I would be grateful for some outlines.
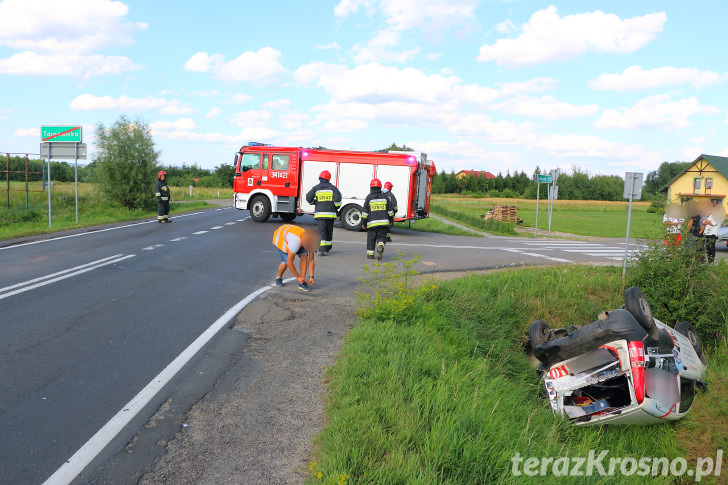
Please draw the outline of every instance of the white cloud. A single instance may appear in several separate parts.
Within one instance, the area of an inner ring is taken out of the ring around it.
[[[314,48],[317,50],[341,50],[341,46],[335,41],[330,43],[322,45],[319,45]]]
[[[252,96],[246,94],[240,93],[235,93],[234,95],[230,97],[227,101],[224,102],[227,104],[241,104],[246,102],[252,99]]]
[[[198,52],[185,62],[184,67],[185,71],[198,72],[206,72],[219,65],[223,63],[223,56],[219,54],[210,56],[207,52]]]
[[[133,112],[156,111],[163,114],[177,115],[195,112],[186,104],[182,103],[177,100],[168,100],[165,98],[156,98],[151,96],[144,98],[133,98],[124,95],[118,98],[114,98],[110,96],[97,96],[86,93],[75,98],[70,105],[70,109],[76,111],[112,110],[129,111]]]
[[[401,33],[390,29],[386,29],[379,32],[363,46],[357,43],[352,49],[352,60],[357,63],[380,62],[396,62],[403,63],[411,59],[421,52],[419,46],[409,50],[398,50],[394,48],[399,45],[401,38]]]
[[[263,110],[250,110],[236,113],[229,118],[230,123],[240,127],[262,127],[273,117],[271,112]]]
[[[157,131],[172,130],[176,130],[180,131],[187,130],[194,130],[196,126],[195,122],[189,118],[181,118],[173,122],[165,121],[154,122],[148,126],[153,130]]]
[[[280,99],[267,102],[262,105],[266,108],[275,109],[288,107],[293,105],[293,104],[289,99],[283,98],[284,99]]]
[[[495,26],[496,31],[500,33],[508,33],[513,31],[516,30],[516,27],[510,19],[508,19],[504,21],[499,23]]]
[[[250,82],[257,85],[263,85],[275,82],[278,74],[285,72],[285,68],[280,63],[281,52],[270,47],[264,47],[256,51],[247,51],[231,61],[224,62],[224,57],[219,54],[210,55],[205,52],[196,53],[185,63],[184,68],[189,71],[198,72],[206,72],[210,71],[213,78],[229,82]]]
[[[204,90],[202,91],[191,91],[186,94],[186,96],[193,97],[214,97],[220,95],[219,91],[215,90]]]
[[[492,109],[503,111],[507,113],[521,116],[551,119],[564,119],[597,114],[599,107],[595,104],[580,106],[562,102],[551,96],[534,97],[522,96],[517,96],[506,101],[492,105]]]
[[[278,136],[278,132],[269,128],[259,127],[245,128],[242,132],[236,135],[232,135],[217,133],[200,133],[186,130],[170,131],[164,131],[159,134],[160,137],[173,140],[183,140],[214,143],[222,143],[232,145],[240,145],[252,140],[271,140]]]
[[[600,118],[595,122],[594,127],[599,128],[637,129],[646,128],[657,128],[669,130],[676,130],[691,125],[689,117],[698,114],[711,115],[722,111],[717,107],[700,105],[696,97],[692,97],[671,102],[669,95],[657,95],[645,98],[639,101],[632,108],[623,108],[616,110],[605,110]]]
[[[585,52],[632,53],[651,41],[660,33],[667,18],[664,12],[623,19],[613,14],[597,11],[559,17],[556,7],[552,5],[546,9],[534,12],[528,22],[520,27],[521,34],[515,39],[501,38],[491,45],[482,46],[477,60],[485,62],[494,60],[498,65],[511,66],[521,66],[560,61],[574,58]]]
[[[210,110],[205,116],[205,118],[211,119],[216,117],[222,114],[224,112],[219,107],[215,107]]]
[[[690,139],[690,142],[696,144],[704,143],[708,140],[707,139],[706,137],[694,137]]]
[[[132,34],[147,28],[146,24],[130,22],[123,20],[129,10],[128,6],[120,1],[102,0],[76,0],[69,2],[61,2],[54,0],[5,0],[0,3],[0,43],[13,49],[43,51],[70,54],[88,53],[107,46],[128,45],[132,43]]]
[[[489,103],[495,100],[500,94],[498,90],[483,86],[473,84],[471,85],[459,85],[452,88],[453,95],[458,101],[466,103],[483,104]]]
[[[501,94],[505,96],[509,95],[525,93],[542,92],[553,89],[558,85],[558,80],[550,77],[540,77],[522,82],[496,83],[500,90]]]
[[[142,66],[136,64],[128,58],[121,56],[85,55],[59,53],[55,54],[40,54],[30,51],[25,51],[0,60],[0,74],[45,76],[54,75],[74,75],[90,77],[141,70]]]
[[[626,68],[622,73],[610,74],[603,74],[590,82],[589,86],[594,89],[603,90],[629,91],[684,84],[692,84],[694,88],[701,89],[726,80],[727,76],[710,71],[701,71],[696,68],[679,68],[668,66],[648,70],[644,70],[641,66],[636,65]]]
[[[26,129],[18,129],[14,132],[14,136],[25,137],[31,137],[40,138],[40,128],[30,128]]]
[[[306,124],[310,121],[311,117],[310,115],[303,113],[292,113],[279,116],[277,119],[279,123],[282,128],[289,131],[300,130],[304,128]]]
[[[368,123],[366,121],[357,119],[343,119],[341,120],[333,120],[327,121],[324,125],[324,129],[328,131],[337,132],[348,132],[366,129],[368,127]]]

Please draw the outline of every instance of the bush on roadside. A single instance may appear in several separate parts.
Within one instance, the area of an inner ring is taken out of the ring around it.
[[[728,333],[728,294],[724,286],[728,280],[728,266],[725,262],[714,265],[707,265],[702,241],[683,234],[683,244],[667,246],[661,240],[652,243],[631,262],[628,274],[628,286],[639,286],[648,298],[655,317],[673,326],[680,321],[690,321],[697,329],[704,344],[713,347],[719,338],[724,338]]]

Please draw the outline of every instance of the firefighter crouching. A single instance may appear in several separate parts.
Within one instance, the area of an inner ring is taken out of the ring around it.
[[[166,172],[161,170],[158,174],[158,179],[156,183],[155,193],[158,203],[158,212],[157,219],[159,223],[167,223],[172,222],[168,215],[169,214],[171,197],[170,189],[166,181]]]
[[[335,220],[342,203],[342,197],[340,192],[337,187],[330,183],[331,175],[329,171],[323,170],[319,177],[319,184],[315,185],[306,195],[306,199],[309,204],[315,205],[315,219],[316,225],[321,237],[321,241],[319,249],[319,253],[322,257],[332,249],[333,239],[333,229]]]
[[[305,229],[291,224],[284,224],[274,232],[272,243],[277,247],[281,260],[275,281],[276,286],[283,287],[283,275],[288,268],[298,281],[300,290],[307,292],[311,291],[311,287],[314,283],[314,272],[315,266],[314,255],[320,243],[320,237],[316,229],[312,228]],[[295,263],[296,256],[300,257],[300,273],[296,270]]]
[[[384,187],[382,191],[389,200],[390,200],[394,214],[396,215],[397,211],[398,211],[397,200],[392,191],[394,185],[388,181],[384,183]],[[391,225],[390,229],[387,234],[386,239],[387,243],[392,241],[391,236]]]
[[[364,202],[362,214],[362,228],[367,230],[367,259],[374,259],[374,254],[376,250],[378,261],[382,260],[383,253],[386,242],[386,237],[394,218],[394,213],[390,199],[381,191],[382,185],[380,180],[375,178],[370,181],[370,194],[368,194]]]

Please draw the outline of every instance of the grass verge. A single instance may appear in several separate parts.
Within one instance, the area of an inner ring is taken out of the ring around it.
[[[610,457],[685,457],[694,464],[696,456],[715,456],[716,447],[725,445],[725,437],[716,430],[702,445],[688,437],[708,432],[714,423],[702,419],[716,416],[728,401],[724,370],[707,375],[714,394],[700,395],[696,399],[708,414],[694,413],[677,423],[646,427],[634,426],[577,428],[553,415],[546,401],[539,396],[540,380],[528,363],[524,349],[529,322],[542,318],[555,327],[591,322],[601,310],[621,305],[623,288],[619,269],[575,266],[497,272],[423,286],[415,290],[402,283],[392,291],[378,287],[391,284],[392,268],[383,266],[370,275],[370,292],[362,297],[361,323],[351,330],[337,362],[328,372],[330,394],[327,407],[328,423],[317,439],[317,459],[311,463],[311,483],[519,483],[530,477],[512,475],[513,458],[517,452],[522,457],[588,457],[591,449],[597,454],[607,449],[606,466]],[[547,476],[530,478],[535,483],[621,483],[626,479],[618,470],[611,476],[555,477],[550,464]],[[639,477],[640,482],[665,483],[670,477]]]
[[[505,223],[493,220],[483,220],[480,216],[454,209],[452,209],[440,204],[431,203],[430,209],[434,213],[446,218],[454,220],[474,229],[496,235],[513,236],[518,235],[515,230],[513,224]]]
[[[410,224],[406,222],[399,222],[395,223],[394,227],[401,229],[425,232],[429,232],[460,236],[480,237],[480,235],[474,232],[468,231],[459,227],[453,226],[439,220],[432,218],[428,218],[419,220],[414,223]]]

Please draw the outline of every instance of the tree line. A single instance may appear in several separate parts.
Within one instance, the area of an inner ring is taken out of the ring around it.
[[[433,179],[432,192],[436,194],[452,193],[488,197],[536,199],[538,189],[535,177],[542,172],[538,166],[530,177],[523,171],[503,174],[499,172],[495,178],[488,179],[484,176],[468,175],[458,178],[453,170],[449,173],[443,171],[437,173]],[[559,188],[558,198],[568,200],[589,200],[622,201],[624,182],[622,177],[615,175],[592,175],[576,166],[571,173],[563,173],[559,176],[557,184]],[[658,169],[647,173],[643,190],[643,198],[647,200],[664,197],[659,191],[688,166],[690,162],[663,162]],[[541,187],[540,197],[547,197],[546,187]]]

